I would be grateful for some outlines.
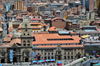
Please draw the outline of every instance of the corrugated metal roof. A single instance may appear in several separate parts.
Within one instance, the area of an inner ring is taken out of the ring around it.
[[[64,5],[60,3],[55,4],[51,3],[50,5],[55,5],[53,6],[58,5]]]
[[[59,10],[55,11],[58,12],[62,12]]]
[[[63,31],[58,31],[59,34],[69,34],[71,32]]]

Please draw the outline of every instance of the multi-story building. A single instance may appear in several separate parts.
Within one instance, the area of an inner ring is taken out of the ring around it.
[[[100,0],[96,0],[95,3],[95,8],[98,8],[98,6],[100,2]]]
[[[85,6],[86,8],[86,10],[93,11],[94,9],[94,4],[95,6],[94,0],[83,0],[81,1],[84,8]]]
[[[18,10],[23,10],[23,4],[22,0],[15,0],[14,3],[14,8]]]
[[[74,29],[79,30],[80,28],[80,24],[78,24],[75,22],[67,22],[66,24],[66,28],[69,30],[73,30]]]
[[[44,34],[32,34],[32,29],[30,24],[28,20],[24,20],[22,25],[21,32],[21,37],[19,38],[15,38],[13,37],[12,39],[12,34],[9,34],[7,38],[4,39],[9,39],[9,43],[6,42],[1,45],[0,48],[0,63],[11,62],[19,62],[17,61],[24,62],[31,62],[33,60],[39,60],[54,59],[59,60],[64,59],[68,59],[79,58],[84,56],[84,47],[85,46],[81,45],[81,38],[77,36],[65,35],[62,36],[61,34],[63,34],[61,30],[60,34],[48,34],[50,33]],[[12,52],[13,50],[13,57],[12,57],[13,59],[11,60],[11,56],[9,56],[11,50]],[[36,58],[32,59],[31,53],[35,52],[33,53],[35,53],[35,57]]]

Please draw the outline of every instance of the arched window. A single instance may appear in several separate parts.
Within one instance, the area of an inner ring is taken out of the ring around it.
[[[29,43],[30,43],[30,40],[26,41]]]
[[[25,33],[24,34],[25,36]]]
[[[25,24],[26,29],[27,28],[27,24]]]
[[[29,33],[28,34],[29,36]]]
[[[24,43],[26,43],[25,39],[23,42]]]

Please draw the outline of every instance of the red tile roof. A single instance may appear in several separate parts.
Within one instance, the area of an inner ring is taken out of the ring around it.
[[[53,25],[53,27],[49,28],[49,31],[56,31],[56,29]]]
[[[4,42],[9,41],[11,41],[11,37],[12,39],[13,34],[7,34],[6,37],[3,38],[3,40]]]
[[[77,36],[69,36],[71,35],[67,36],[69,35],[63,36],[61,36],[57,34],[33,34],[33,36],[35,36],[36,41],[32,42],[32,44],[56,44],[69,43],[80,43],[80,40],[81,38]],[[65,39],[66,38],[72,38],[74,40],[60,40],[56,41],[58,40],[49,41],[46,39]]]

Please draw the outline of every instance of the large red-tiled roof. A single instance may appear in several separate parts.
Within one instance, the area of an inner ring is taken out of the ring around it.
[[[73,36],[67,35],[61,36],[57,34],[33,34],[33,36],[35,36],[36,41],[32,42],[33,46],[35,44],[56,44],[69,43],[80,43],[80,40],[81,38],[77,36]],[[65,39],[66,38],[72,38],[74,40],[57,40],[49,41],[46,39]]]

